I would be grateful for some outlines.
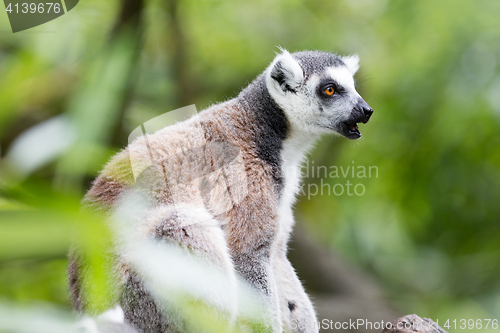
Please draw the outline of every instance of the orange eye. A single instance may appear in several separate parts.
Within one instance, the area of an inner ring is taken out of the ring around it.
[[[325,89],[324,92],[326,95],[331,96],[335,93],[335,91],[333,87],[329,87]]]

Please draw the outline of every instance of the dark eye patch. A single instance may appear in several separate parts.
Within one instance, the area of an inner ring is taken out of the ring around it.
[[[317,94],[322,98],[326,100],[331,100],[343,95],[346,93],[346,89],[335,81],[331,79],[326,79],[321,81],[317,88]],[[333,95],[329,95],[325,93],[325,89],[326,91],[330,87],[334,89],[335,93]]]

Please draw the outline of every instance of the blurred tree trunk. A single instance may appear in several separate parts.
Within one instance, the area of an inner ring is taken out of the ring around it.
[[[126,84],[120,107],[111,138],[111,144],[120,147],[127,145],[128,136],[123,127],[123,121],[127,107],[133,97],[133,92],[136,80],[137,71],[136,71],[139,61],[142,48],[143,32],[143,22],[142,13],[144,6],[144,0],[122,0],[119,14],[111,31],[110,36],[110,43],[114,42],[119,38],[129,38],[132,42],[134,52],[133,59]]]
[[[183,32],[181,16],[179,12],[179,0],[166,0],[165,4],[168,15],[170,16],[168,33],[171,41],[168,52],[171,56],[170,66],[175,89],[174,94],[175,98],[172,104],[176,107],[182,107],[193,103],[193,93],[195,84],[190,80],[190,72],[187,59],[187,44],[185,36]],[[135,64],[137,65],[142,47],[143,30],[142,23],[142,10],[144,6],[144,0],[123,0],[121,6],[120,12],[111,34],[111,42],[115,39],[122,33],[130,33],[135,38],[136,44],[136,60]],[[132,69],[127,91],[123,97],[122,106],[116,124],[112,138],[112,144],[119,147],[127,144],[128,133],[123,132],[123,118],[125,114],[127,106],[133,96],[133,91],[135,80],[136,71]]]
[[[323,246],[308,233],[304,225],[298,223],[295,228],[288,256],[308,292],[311,296],[317,312],[321,331],[335,331],[335,323],[356,322],[363,320],[363,324],[353,328],[342,329],[343,332],[372,333],[380,333],[382,328],[375,329],[373,323],[385,324],[391,323],[393,327],[384,329],[382,333],[448,333],[430,319],[420,317],[416,315],[408,315],[394,320],[398,315],[396,310],[388,302],[383,290],[373,277],[345,262],[337,255]]]
[[[139,34],[141,33],[142,23],[141,15],[144,4],[143,0],[122,0],[121,5],[120,12],[114,25],[111,34],[111,38],[114,39],[118,35],[125,29],[129,29]]]
[[[174,105],[177,107],[181,107],[189,105],[193,103],[193,97],[192,99],[195,84],[190,79],[190,72],[187,59],[188,52],[186,38],[182,26],[182,21],[179,8],[180,0],[166,0],[166,4],[167,10],[170,16],[169,33],[170,31],[171,48],[170,52],[172,57],[171,64],[172,73],[175,86],[175,96]]]
[[[290,245],[288,256],[299,277],[304,283],[306,291],[310,294],[318,314],[318,320],[321,326],[323,320],[335,322],[345,322],[351,320],[355,322],[360,319],[372,322],[389,322],[398,316],[398,311],[391,307],[387,300],[383,290],[373,277],[342,260],[338,255],[326,248],[310,235],[303,224],[299,221],[296,225]],[[366,332],[380,333],[380,329],[365,329],[361,328],[356,330],[342,330],[347,332],[368,333]]]

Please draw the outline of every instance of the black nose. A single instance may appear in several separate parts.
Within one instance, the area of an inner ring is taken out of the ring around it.
[[[373,113],[373,109],[370,107],[366,108],[365,106],[363,109],[363,112],[366,118],[366,121],[368,121]]]
[[[360,122],[367,123],[373,113],[373,110],[368,103],[361,98],[359,98],[358,102],[357,100],[356,110],[360,118]]]

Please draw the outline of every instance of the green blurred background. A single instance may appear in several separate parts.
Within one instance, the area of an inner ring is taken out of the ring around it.
[[[403,314],[414,313],[435,319],[500,319],[500,28],[500,0],[420,0],[266,1],[166,0],[108,1],[85,0],[66,15],[39,27],[13,34],[5,11],[0,16],[0,300],[21,304],[42,300],[69,309],[69,298],[66,285],[66,254],[75,232],[88,248],[98,249],[106,233],[93,219],[78,214],[79,201],[107,159],[127,144],[127,135],[141,123],[170,110],[194,103],[199,110],[234,96],[273,60],[278,45],[292,51],[316,49],[361,56],[361,67],[356,77],[358,90],[375,111],[371,122],[361,127],[363,138],[357,141],[325,136],[310,156],[315,166],[377,166],[378,177],[306,177],[304,189],[312,184],[363,183],[365,194],[301,196],[297,205],[298,220],[317,241],[379,281],[389,302]],[[102,260],[97,249],[93,262]]]

